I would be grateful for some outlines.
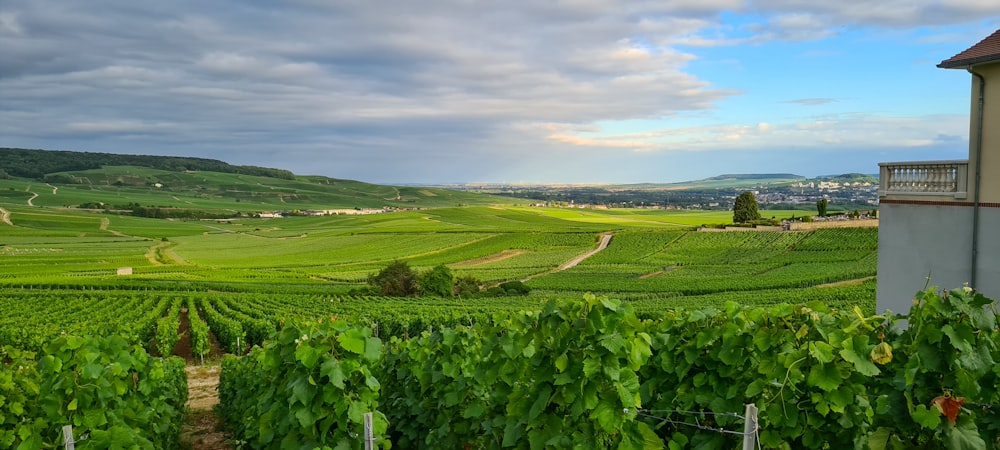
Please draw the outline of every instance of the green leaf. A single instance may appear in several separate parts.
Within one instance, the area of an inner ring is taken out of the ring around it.
[[[306,378],[302,377],[296,377],[290,384],[292,392],[292,398],[304,405],[310,405],[313,397],[316,391],[316,387],[309,384]]]
[[[365,349],[363,357],[370,361],[376,361],[380,358],[382,350],[382,343],[380,339],[376,337],[368,337],[365,341]]]
[[[612,361],[612,363],[603,366],[603,372],[610,380],[614,381],[618,381],[620,378],[621,368],[617,365],[617,361]]]
[[[867,442],[870,450],[887,450],[887,445],[888,441],[892,435],[892,432],[889,428],[881,427],[867,436]]]
[[[601,400],[590,415],[590,418],[597,421],[602,430],[607,433],[613,433],[623,417],[621,416],[622,412],[614,403],[605,400]]]
[[[344,389],[346,387],[344,382],[345,376],[343,369],[339,361],[334,357],[331,354],[323,363],[320,368],[320,375],[328,378],[333,385],[340,389]]]
[[[352,353],[363,355],[365,354],[365,345],[366,341],[364,336],[356,329],[352,328],[343,333],[342,333],[337,336],[337,340],[340,344],[342,348]]]
[[[527,419],[530,421],[534,420],[546,407],[548,405],[552,392],[552,387],[548,386],[544,386],[537,394],[536,398],[531,407],[528,413]]]
[[[814,386],[818,387],[824,391],[830,391],[836,389],[840,385],[843,380],[839,371],[836,365],[831,363],[813,365],[809,373],[807,380],[808,384]]]
[[[764,387],[768,384],[766,380],[762,379],[757,379],[750,383],[746,389],[744,393],[745,397],[751,398],[763,392]]]
[[[974,422],[970,420],[963,420],[956,426],[946,423],[944,434],[945,449],[954,450],[987,450],[986,443],[980,434]]]
[[[589,378],[600,371],[602,367],[600,359],[591,357],[585,357],[583,364],[583,372],[584,376]]]
[[[947,324],[941,327],[941,331],[948,337],[952,345],[961,352],[972,352],[972,347],[971,343],[975,341],[975,337],[973,334],[973,330],[967,324],[956,324],[957,328],[952,326],[951,324]]]
[[[554,365],[560,373],[565,371],[568,365],[568,357],[566,353],[564,353],[555,359]]]
[[[66,339],[66,347],[72,350],[75,350],[81,347],[85,341],[85,339],[77,336],[68,336]]]
[[[643,450],[657,450],[664,449],[664,444],[661,438],[651,429],[649,425],[643,422],[638,422],[637,426],[638,426],[639,433],[643,441]]]
[[[312,411],[312,409],[307,407],[298,408],[295,412],[295,416],[298,420],[301,427],[306,428],[312,427],[316,420],[316,418]]]
[[[524,433],[524,426],[516,420],[509,420],[504,429],[502,443],[502,447],[511,447],[517,445]]]
[[[928,429],[936,429],[941,423],[941,411],[937,408],[929,408],[923,404],[917,405],[911,410],[911,418],[922,427]]]
[[[812,357],[823,363],[828,363],[833,361],[834,357],[833,350],[834,352],[834,347],[826,342],[818,341],[809,342],[809,352]]]
[[[463,411],[462,418],[477,418],[483,415],[485,409],[483,405],[479,402],[473,402]]]
[[[618,332],[601,337],[600,341],[600,345],[605,348],[612,353],[618,353],[625,345],[625,339]]]
[[[308,369],[313,369],[320,358],[321,354],[312,347],[306,343],[302,343],[296,348],[295,355],[296,360],[300,362],[305,367]]]
[[[853,337],[849,337],[844,342],[844,347],[839,353],[845,360],[853,364],[856,370],[863,375],[871,377],[881,373],[880,369],[867,357],[871,350],[864,349],[862,344]]]
[[[83,378],[89,380],[94,380],[100,377],[103,371],[103,366],[97,363],[88,363],[83,366],[82,373]]]

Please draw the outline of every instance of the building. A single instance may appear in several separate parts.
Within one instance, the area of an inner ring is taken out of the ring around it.
[[[990,36],[964,51],[940,63],[937,67],[967,71],[971,80],[969,155],[967,160],[900,162],[880,163],[880,217],[877,304],[878,313],[888,309],[902,313],[908,312],[915,293],[923,288],[929,276],[931,285],[947,289],[962,287],[966,283],[991,298],[1000,298],[1000,29]]]

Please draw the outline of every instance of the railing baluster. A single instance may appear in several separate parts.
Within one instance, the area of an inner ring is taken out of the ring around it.
[[[931,161],[924,163],[920,162],[910,163],[881,163],[882,169],[881,173],[888,179],[882,181],[885,190],[884,194],[898,193],[903,194],[945,194],[952,193],[959,194],[960,198],[966,191],[965,181],[968,168],[968,161]]]

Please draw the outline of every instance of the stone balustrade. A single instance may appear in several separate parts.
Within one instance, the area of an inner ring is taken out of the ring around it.
[[[935,196],[945,196],[957,199],[966,199],[968,190],[968,160],[951,160],[949,161],[892,162],[880,163],[880,179],[879,196],[884,197],[896,195]]]

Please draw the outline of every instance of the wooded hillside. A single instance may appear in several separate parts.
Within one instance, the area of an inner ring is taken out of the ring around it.
[[[209,171],[227,173],[235,173],[291,180],[296,178],[291,171],[253,166],[235,166],[222,161],[202,158],[165,156],[133,155],[67,151],[57,151],[9,148],[0,148],[0,178],[5,173],[10,176],[40,179],[51,173],[96,169],[106,166],[137,166],[172,171]]]

